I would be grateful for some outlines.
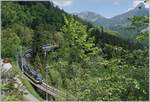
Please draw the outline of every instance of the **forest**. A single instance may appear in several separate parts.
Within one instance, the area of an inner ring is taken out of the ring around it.
[[[47,1],[41,2],[43,1],[3,1],[1,9],[2,27],[2,33],[1,37],[2,44],[1,48],[2,58],[11,58],[15,63],[16,59],[16,54],[18,50],[22,48],[24,52],[28,48],[33,48],[33,53],[31,61],[31,65],[45,78],[45,63],[44,52],[41,47],[42,45],[49,44],[56,44],[60,47],[56,50],[48,53],[48,62],[49,66],[48,71],[48,84],[53,86],[59,89],[65,90],[75,96],[78,100],[85,101],[149,101],[149,50],[147,44],[143,44],[142,40],[148,37],[148,32],[136,32],[140,34],[139,35],[136,41],[125,39],[120,37],[115,33],[106,30],[102,27],[97,27],[92,24],[81,19],[76,16],[67,13],[52,3]],[[148,17],[140,16],[142,17],[135,17],[128,19],[132,23],[130,28],[134,29],[145,26],[148,27]]]

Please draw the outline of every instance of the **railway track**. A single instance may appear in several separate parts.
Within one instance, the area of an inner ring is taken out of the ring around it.
[[[30,75],[24,71],[24,73],[29,82],[31,83],[38,88],[43,91],[47,93],[52,96],[57,97],[61,97],[66,98],[67,96],[67,99],[74,100],[76,100],[74,96],[71,95],[70,98],[68,94],[63,92],[52,86],[47,85],[44,81],[40,84],[39,83],[35,83],[34,79],[35,81],[35,79],[30,77]],[[26,62],[29,62],[25,60],[28,59],[27,56],[31,56],[31,54],[29,54],[33,51],[30,49],[28,50],[27,50],[23,56],[22,60],[24,64],[28,64],[27,65],[29,64]],[[22,68],[20,69],[24,69],[22,67],[24,66],[20,65],[18,65]],[[45,45],[44,47],[46,47]],[[57,47],[56,45],[55,47]],[[22,65],[22,62],[21,63]]]

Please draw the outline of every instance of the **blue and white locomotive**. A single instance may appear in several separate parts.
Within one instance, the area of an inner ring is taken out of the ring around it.
[[[38,84],[41,84],[43,82],[43,78],[40,73],[39,73],[31,68],[29,66],[27,63],[26,58],[27,60],[30,56],[31,58],[32,50],[30,49],[25,52],[23,57],[22,58],[20,54],[18,57],[18,60],[19,58],[18,63],[19,65],[24,74],[34,82]]]
[[[26,75],[28,77],[33,81],[36,83],[41,84],[43,80],[42,76],[36,71],[32,69],[30,69],[28,65],[23,65],[23,71]]]

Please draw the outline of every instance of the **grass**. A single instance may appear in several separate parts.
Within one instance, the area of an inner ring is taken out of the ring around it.
[[[13,66],[15,74],[20,76],[20,79],[23,84],[31,94],[35,97],[40,101],[44,101],[44,99],[42,99],[32,86],[28,80],[27,80],[25,76],[22,72],[20,68],[18,66],[17,67],[15,63],[13,63]],[[56,102],[57,101],[61,101],[60,100],[62,101],[71,100],[76,100],[74,96],[73,96],[69,93],[63,89],[59,89],[65,94],[66,94],[66,97],[60,97],[62,96],[55,97]],[[21,76],[24,76],[22,79]],[[67,97],[70,96],[72,97]]]
[[[29,92],[34,96],[40,101],[44,101],[45,100],[41,98],[37,93],[32,86],[28,81],[28,80],[24,78],[25,79],[21,79],[22,82]]]
[[[26,79],[25,75],[21,75],[23,74],[19,67],[14,63],[12,63],[14,70],[14,71],[17,76],[18,74],[21,81],[28,91],[35,97],[40,101],[44,101],[44,99],[42,99],[32,86],[28,80]],[[23,76],[23,78],[22,78],[19,76]]]

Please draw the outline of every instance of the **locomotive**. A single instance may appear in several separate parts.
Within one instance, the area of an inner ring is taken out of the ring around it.
[[[42,84],[43,79],[41,75],[36,71],[32,69],[30,69],[28,65],[23,65],[23,70],[24,74],[28,77],[33,81],[38,84]]]
[[[22,68],[23,69],[23,73],[29,78],[33,81],[38,84],[42,84],[43,80],[43,77],[40,75],[42,74],[40,74],[36,71],[30,68],[28,65],[27,61],[31,59],[29,58],[32,57],[32,53],[33,53],[32,49],[29,49],[25,51],[23,56],[19,55],[18,56],[18,60],[19,58],[18,63],[21,69]],[[59,46],[58,45],[50,46],[48,43],[47,45],[43,45],[42,48],[47,49],[51,50],[49,51],[56,50]]]
[[[40,74],[36,71],[30,68],[28,64],[27,63],[26,59],[30,57],[32,52],[32,50],[31,49],[27,50],[24,54],[22,59],[21,55],[18,56],[19,61],[18,59],[18,63],[20,67],[21,68],[22,68],[24,74],[34,82],[38,84],[42,84],[43,80],[43,77],[40,75],[42,74]]]

